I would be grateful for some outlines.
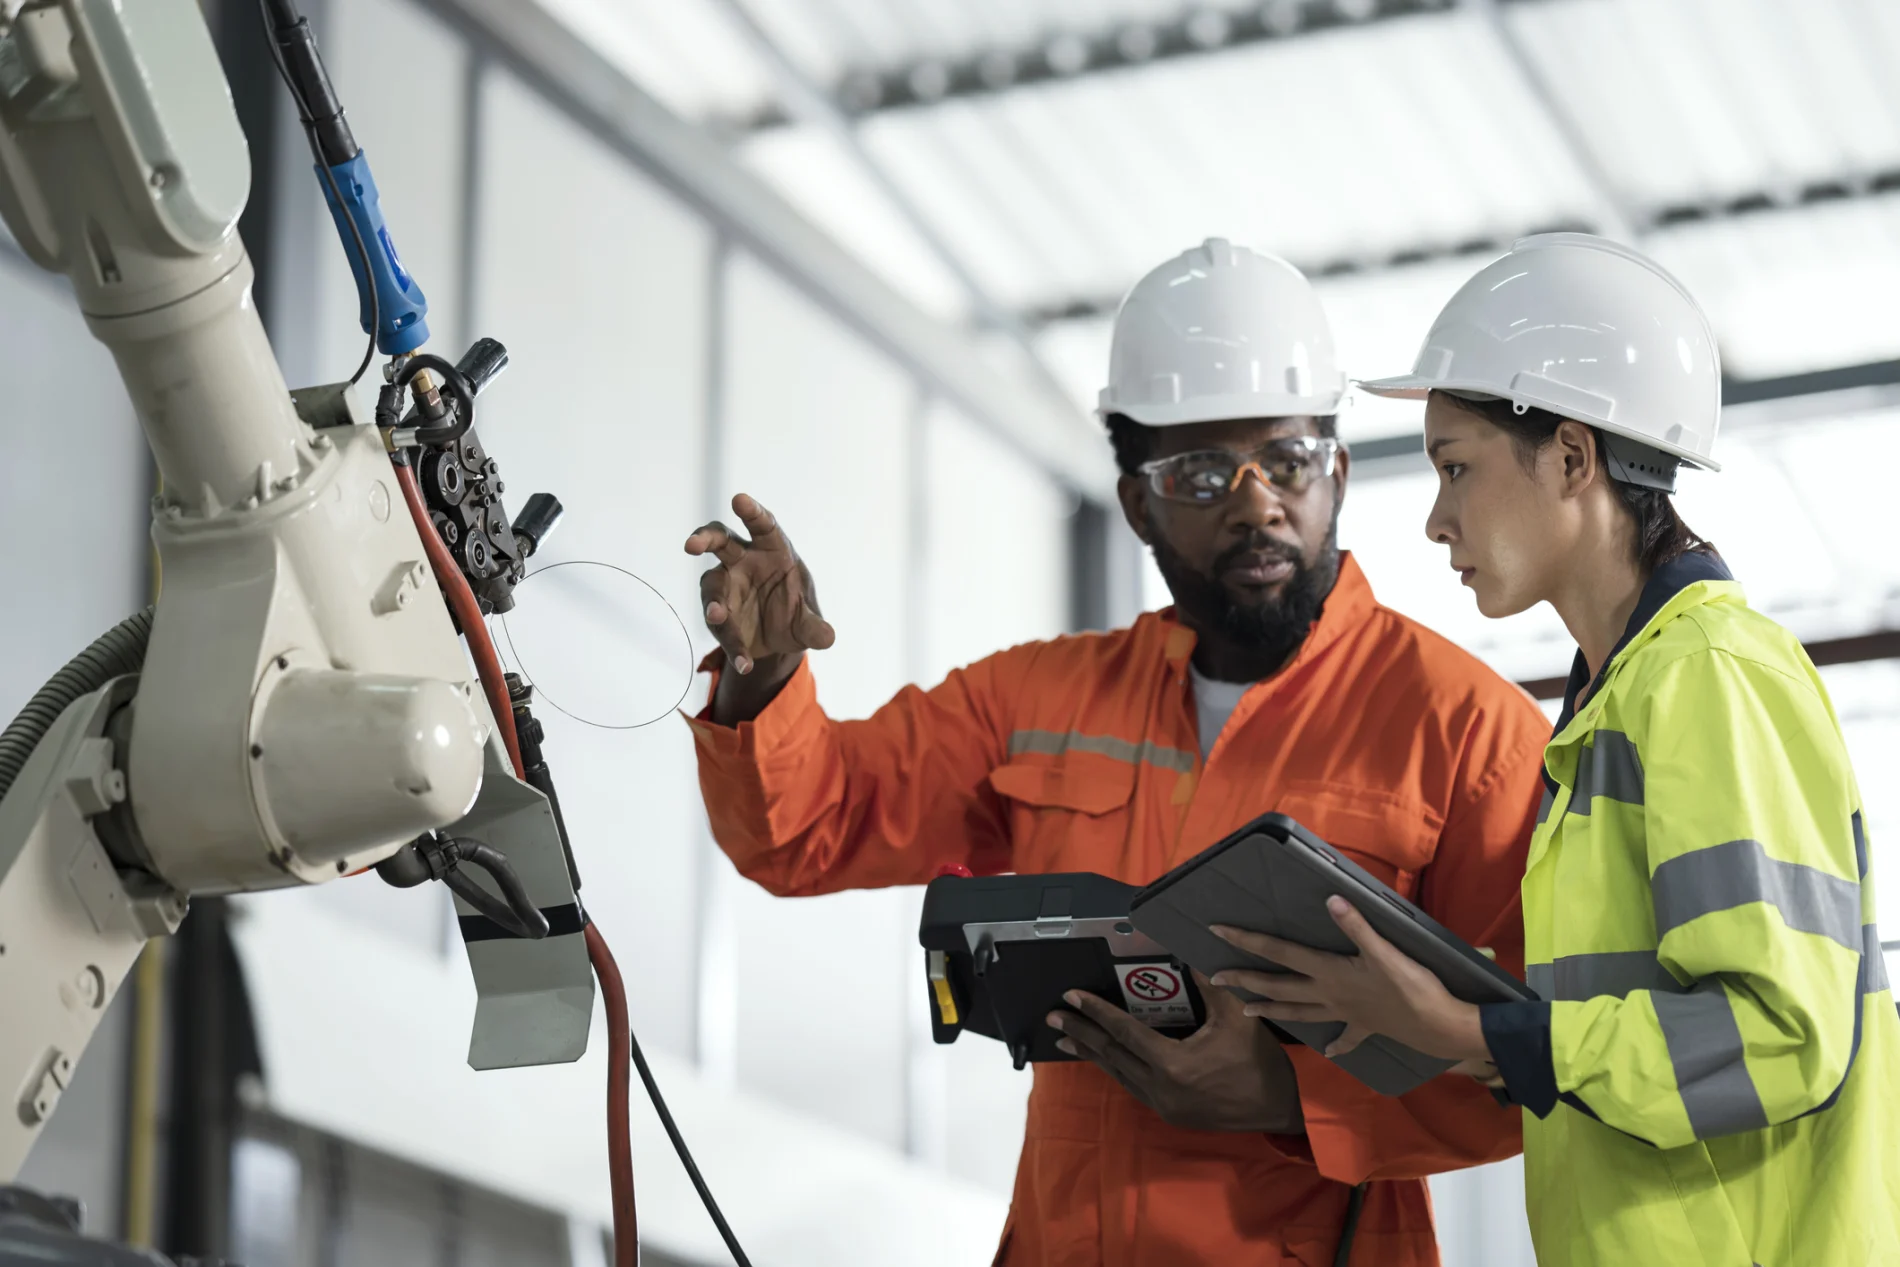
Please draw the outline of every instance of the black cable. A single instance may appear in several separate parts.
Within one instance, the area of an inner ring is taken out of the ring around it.
[[[1358,1227],[1368,1186],[1362,1182],[1349,1191],[1347,1208],[1343,1221],[1342,1233],[1335,1257],[1333,1267],[1350,1267]]]
[[[512,916],[512,921],[498,919],[487,905],[481,906],[485,914],[518,936],[538,940],[549,935],[549,922],[545,914],[535,906],[522,882],[505,855],[485,843],[469,839],[457,838],[452,841],[462,864],[476,866],[488,873],[501,891],[504,910]],[[468,898],[468,894],[452,882],[459,878],[468,881],[469,886],[481,890],[457,868],[444,877],[457,892]]]
[[[629,1029],[632,1059],[656,1112],[701,1200],[738,1267],[751,1267],[750,1262],[731,1229],[696,1164],[668,1109],[635,1036]]]
[[[405,361],[391,380],[391,385],[401,391],[423,370],[432,370],[441,377],[441,389],[455,400],[454,419],[451,423],[417,426],[414,443],[427,446],[443,446],[460,439],[473,427],[476,390],[461,370],[441,357],[428,353],[417,353]],[[417,415],[413,412],[402,420],[404,425],[411,425]]]
[[[352,387],[362,379],[376,354],[380,307],[370,253],[359,226],[344,204],[339,185],[321,150],[312,114],[285,61],[275,33],[270,12],[271,0],[258,0],[258,9],[273,62],[295,105],[313,157],[344,220],[349,224],[351,236],[363,271],[363,285],[367,292],[370,310],[368,346],[359,365],[348,381]],[[294,14],[295,6],[279,1],[279,7]]]

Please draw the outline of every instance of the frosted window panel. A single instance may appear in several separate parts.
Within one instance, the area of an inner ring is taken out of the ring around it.
[[[664,713],[687,679],[694,654],[711,646],[696,612],[699,564],[682,553],[684,537],[703,519],[707,293],[712,238],[702,224],[614,153],[503,72],[484,81],[476,330],[509,346],[511,366],[482,396],[477,422],[486,449],[501,466],[511,514],[539,490],[556,494],[567,513],[532,564],[514,616],[490,625],[528,671],[565,708],[591,716],[604,698],[629,704],[607,720],[625,724]],[[705,828],[689,732],[671,717],[641,730],[606,731],[582,726],[544,701],[537,710],[589,904],[627,971],[633,1021],[649,1044],[679,1052],[691,1051],[698,856]],[[542,566],[576,560],[602,561],[643,577],[658,593],[605,568],[533,574]],[[690,650],[669,601],[697,640]]]
[[[926,609],[924,684],[938,681],[948,670],[1022,642],[1053,637],[1065,631],[1068,613],[1068,519],[1076,504],[1067,491],[1004,444],[947,406],[936,406],[927,413],[924,467],[929,488],[925,557]]]
[[[1710,536],[1731,560],[1754,603],[1771,603],[1803,637],[1822,637],[1890,626],[1900,618],[1900,560],[1888,544],[1900,536],[1900,502],[1893,497],[1890,473],[1900,456],[1900,410],[1886,409],[1835,421],[1815,420],[1736,430],[1717,452],[1726,461],[1732,450],[1746,450],[1784,479],[1794,495],[1772,518],[1777,528],[1786,527],[1792,536],[1785,543],[1776,531],[1761,534],[1776,552],[1766,557],[1743,547],[1751,538],[1732,536],[1747,525],[1702,519],[1703,510],[1690,496],[1682,499],[1683,512],[1692,526]],[[1693,491],[1727,481],[1732,471],[1683,481]],[[1800,579],[1790,597],[1790,572]],[[1854,454],[1853,461],[1839,461],[1841,454]]]
[[[1429,1184],[1443,1267],[1537,1267],[1525,1211],[1523,1158],[1515,1157],[1494,1164],[1431,1176]]]
[[[90,334],[65,279],[44,272],[8,249],[0,248],[0,426],[8,459],[0,464],[0,520],[10,541],[32,545],[11,553],[8,620],[0,620],[0,712],[9,721],[48,677],[91,641],[149,601],[149,497],[152,490],[152,461],[112,357]]]
[[[813,572],[821,609],[839,634],[835,647],[812,657],[820,699],[835,717],[864,716],[881,704],[907,679],[904,577],[910,565],[910,438],[916,412],[916,387],[903,371],[755,260],[735,254],[728,274],[723,493],[749,492],[775,513]],[[728,506],[720,506],[719,517],[734,520]]]
[[[356,138],[373,167],[390,235],[406,268],[429,300],[429,350],[454,362],[464,349],[462,264],[465,184],[464,164],[468,55],[465,42],[407,0],[328,0],[319,34],[326,62]],[[313,381],[339,381],[353,371],[368,340],[360,328],[358,298],[346,248],[335,228],[304,145],[293,151],[296,178],[287,183],[290,197],[308,202],[309,216],[288,219],[312,228],[311,259],[317,283],[313,345],[298,354],[312,359]],[[370,375],[359,389],[371,404],[378,379]],[[272,80],[280,109],[291,110],[288,95]],[[272,303],[298,302],[279,294]]]
[[[1861,795],[1876,896],[1876,917],[1886,940],[1900,939],[1900,793],[1893,773],[1900,768],[1900,660],[1824,667],[1820,672],[1841,723]]]

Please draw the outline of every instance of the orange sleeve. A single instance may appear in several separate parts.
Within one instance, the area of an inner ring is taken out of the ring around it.
[[[1431,863],[1422,873],[1417,902],[1433,917],[1470,944],[1493,950],[1499,963],[1521,979],[1525,968],[1520,889],[1542,789],[1542,755],[1549,729],[1542,712],[1520,692],[1500,693],[1467,733],[1454,796]],[[1290,1156],[1313,1163],[1327,1177],[1352,1184],[1371,1179],[1414,1178],[1503,1159],[1522,1151],[1519,1109],[1501,1106],[1487,1089],[1463,1075],[1444,1075],[1399,1098],[1382,1097],[1304,1046],[1288,1048],[1299,1078],[1306,1129],[1305,1149],[1281,1147]]]
[[[818,702],[809,657],[756,720],[729,728],[710,721],[710,708],[688,721],[695,735],[701,788],[715,839],[740,872],[778,896],[791,896],[927,882],[947,865],[960,864],[981,875],[1009,869],[1010,848],[1003,802],[987,783],[990,772],[1006,760],[1007,731],[995,703],[1012,666],[1007,651],[954,672],[929,692],[908,685],[868,719],[840,722],[827,716]],[[716,654],[707,662],[716,679],[723,660]]]

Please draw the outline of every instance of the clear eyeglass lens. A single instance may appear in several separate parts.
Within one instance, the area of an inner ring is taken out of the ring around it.
[[[1330,474],[1333,445],[1314,437],[1299,437],[1275,442],[1248,456],[1219,449],[1181,454],[1157,464],[1152,477],[1156,493],[1173,500],[1206,504],[1223,500],[1234,487],[1236,476],[1246,461],[1256,461],[1271,483],[1288,492],[1303,492],[1315,479]]]

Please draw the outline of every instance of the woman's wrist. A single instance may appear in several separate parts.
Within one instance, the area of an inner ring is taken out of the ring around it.
[[[1493,1058],[1483,1032],[1480,1009],[1477,1005],[1455,1000],[1450,1003],[1442,1025],[1443,1040],[1441,1049],[1433,1054],[1459,1061],[1493,1062]]]

